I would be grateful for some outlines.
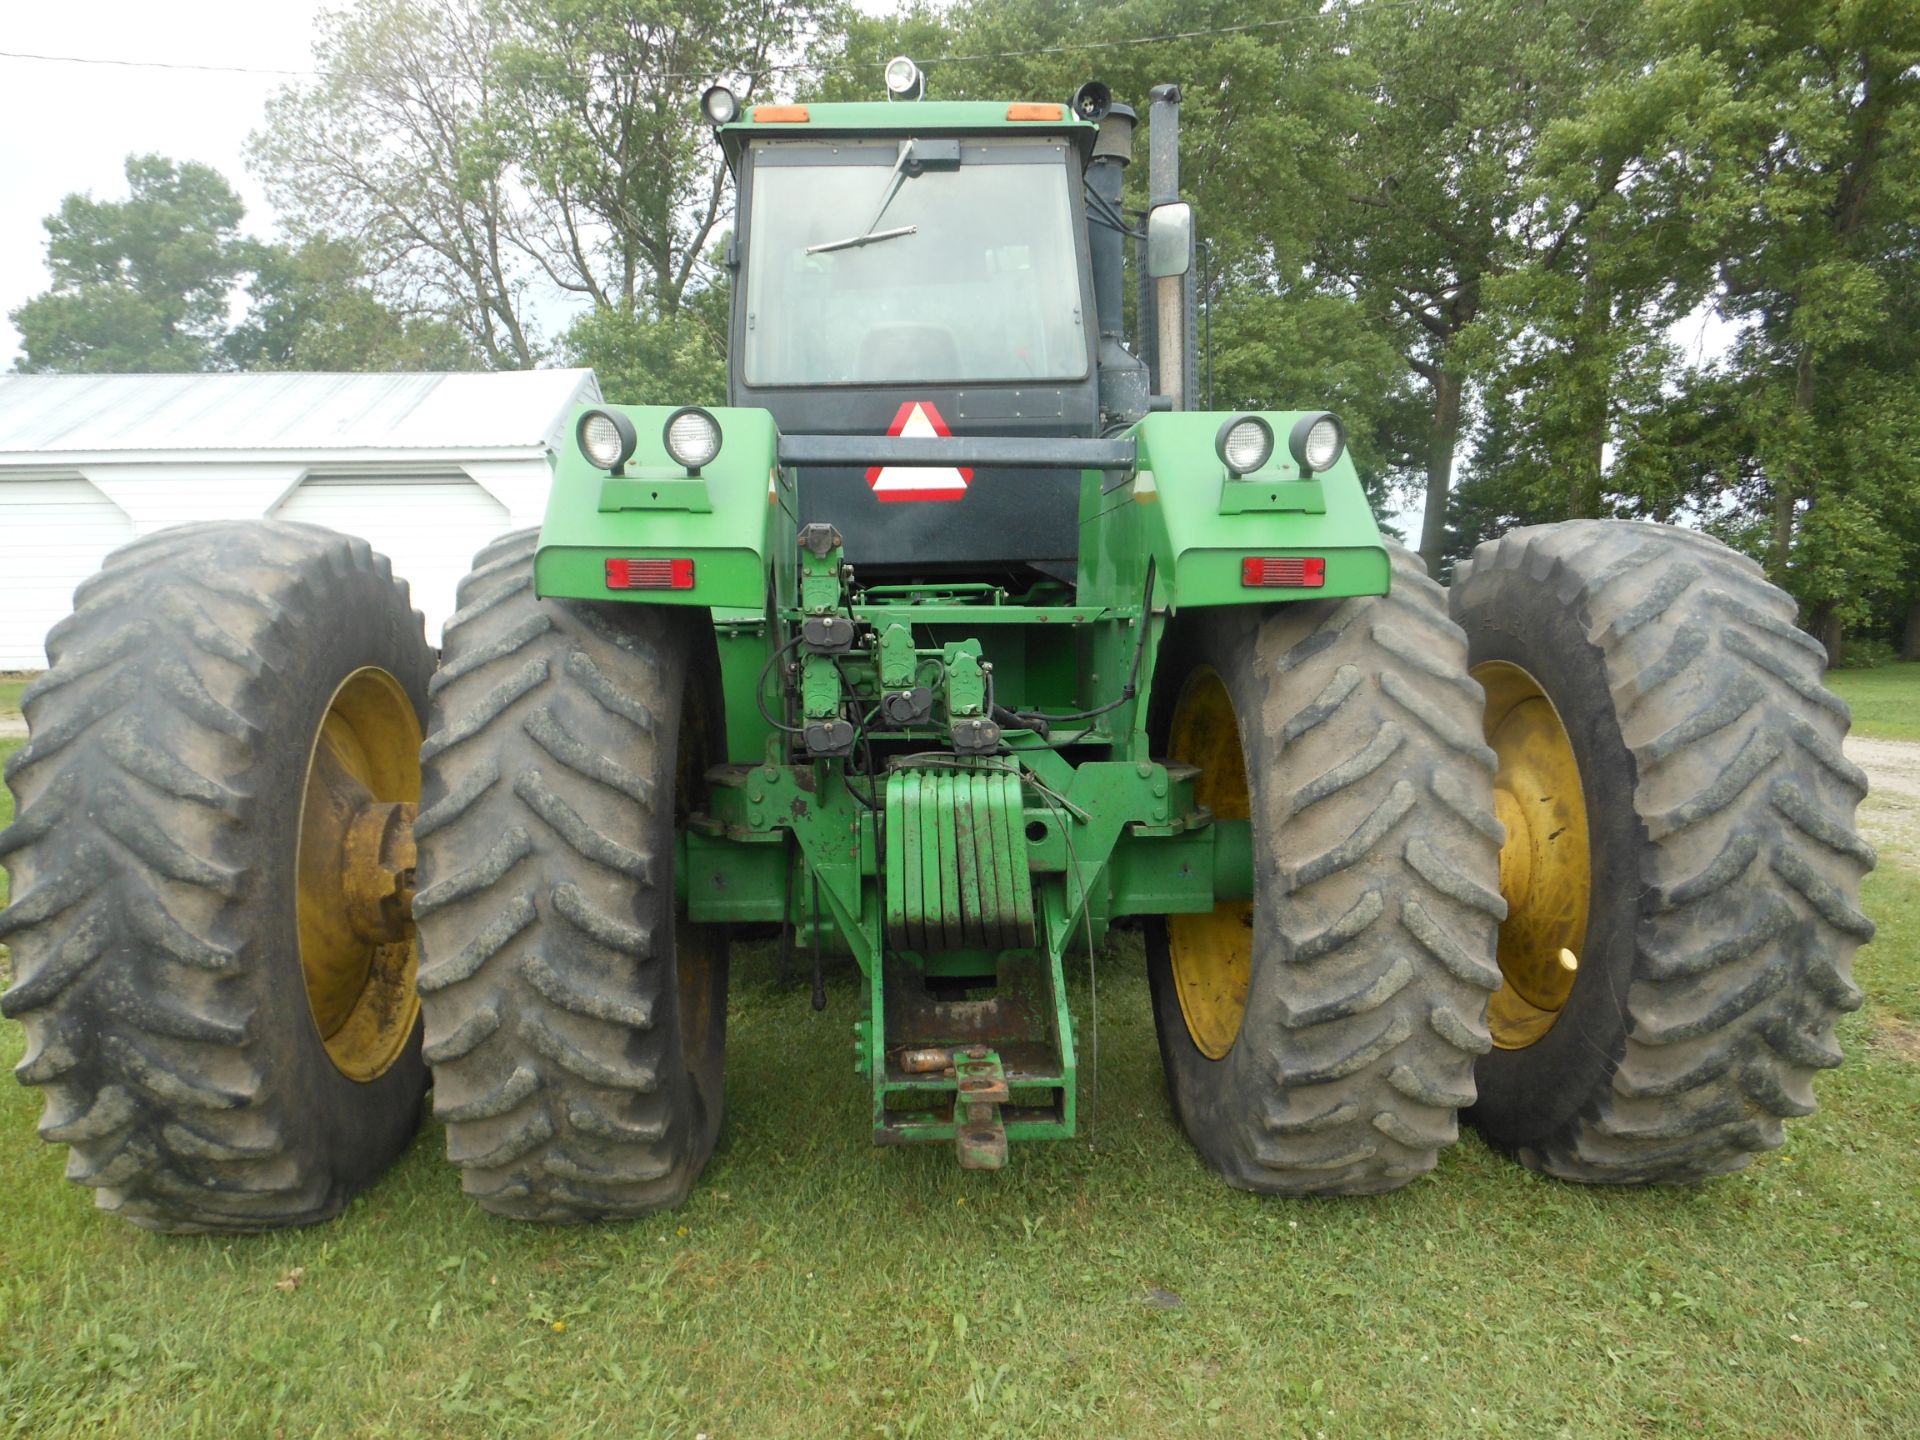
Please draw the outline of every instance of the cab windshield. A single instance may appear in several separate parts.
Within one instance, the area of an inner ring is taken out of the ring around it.
[[[770,147],[756,155],[748,231],[742,372],[748,386],[1049,381],[1080,379],[1089,370],[1065,148],[1059,144],[967,142],[953,167],[902,167],[896,141],[838,146]]]

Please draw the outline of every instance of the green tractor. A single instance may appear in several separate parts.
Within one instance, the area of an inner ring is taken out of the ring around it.
[[[1839,1062],[1834,1019],[1859,1004],[1849,958],[1871,931],[1855,900],[1871,855],[1852,827],[1865,779],[1841,754],[1848,712],[1821,684],[1823,655],[1754,564],[1697,533],[1583,520],[1486,542],[1445,590],[1377,529],[1333,414],[1196,410],[1192,210],[1179,199],[1177,88],[1151,94],[1148,211],[1122,209],[1136,115],[1092,82],[1065,104],[937,103],[899,60],[885,102],[743,107],[717,87],[702,102],[737,188],[728,407],[590,407],[555,465],[546,523],[479,553],[435,659],[402,582],[360,540],[273,521],[182,526],[127,545],[81,588],[25,701],[32,737],[9,762],[12,980],[3,1008],[26,1028],[19,1078],[46,1094],[41,1130],[103,1207],[156,1230],[241,1230],[333,1215],[410,1143],[428,1085],[468,1193],[495,1213],[554,1222],[632,1216],[682,1201],[721,1133],[730,936],[774,932],[799,955],[850,954],[864,978],[851,1055],[876,1143],[951,1145],[961,1167],[1002,1167],[1015,1144],[1077,1133],[1081,1062],[1065,980],[1118,924],[1141,928],[1171,1106],[1199,1154],[1236,1187],[1313,1196],[1387,1191],[1432,1168],[1463,1113],[1494,1145],[1552,1176],[1606,1183],[1684,1182],[1739,1168],[1813,1107],[1812,1075]],[[1129,248],[1139,323],[1122,330]]]

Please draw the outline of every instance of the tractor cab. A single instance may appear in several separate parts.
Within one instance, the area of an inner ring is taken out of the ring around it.
[[[727,91],[708,92],[707,105],[737,184],[728,403],[769,411],[785,437],[979,438],[999,442],[1005,461],[937,466],[835,463],[830,447],[802,471],[803,521],[833,524],[862,575],[1028,582],[1048,576],[1071,584],[1077,556],[1080,457],[1035,443],[1091,439],[1126,427],[1146,412],[1147,372],[1120,341],[1120,169],[1130,157],[1133,113],[1091,84],[1067,104],[948,102],[736,106]]]

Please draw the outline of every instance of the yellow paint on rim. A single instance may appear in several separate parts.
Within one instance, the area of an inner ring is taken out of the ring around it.
[[[1489,1003],[1489,1027],[1496,1047],[1517,1050],[1536,1043],[1552,1029],[1574,988],[1586,938],[1592,882],[1588,819],[1578,765],[1563,721],[1535,677],[1518,665],[1498,660],[1474,667],[1472,673],[1486,691],[1485,737],[1498,756],[1494,805],[1507,837],[1500,854],[1500,889],[1510,908],[1498,934],[1498,962],[1504,981]]]
[[[1186,1025],[1195,1047],[1208,1059],[1222,1060],[1236,1040],[1244,1019],[1251,971],[1253,904],[1250,900],[1220,901],[1211,913],[1168,916],[1166,920],[1173,982]],[[1169,733],[1168,758],[1198,766],[1201,772],[1195,784],[1195,800],[1225,821],[1250,819],[1250,799],[1243,749],[1230,694],[1217,671],[1202,665],[1189,675],[1177,700]]]
[[[412,828],[421,790],[421,731],[412,702],[397,680],[382,668],[366,667],[349,674],[335,692],[309,749],[295,858],[299,956],[312,1020],[336,1069],[360,1083],[379,1078],[403,1052],[418,1019],[417,946],[411,912],[415,858]]]

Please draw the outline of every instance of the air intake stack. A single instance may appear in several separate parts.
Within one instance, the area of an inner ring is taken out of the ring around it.
[[[1148,412],[1150,385],[1145,364],[1126,346],[1124,331],[1124,241],[1127,235],[1123,207],[1124,172],[1132,157],[1136,113],[1125,104],[1115,104],[1105,84],[1091,80],[1077,91],[1071,103],[1077,117],[1097,121],[1100,127],[1087,170],[1089,247],[1099,336],[1100,403],[1102,427],[1108,431],[1126,428]]]

